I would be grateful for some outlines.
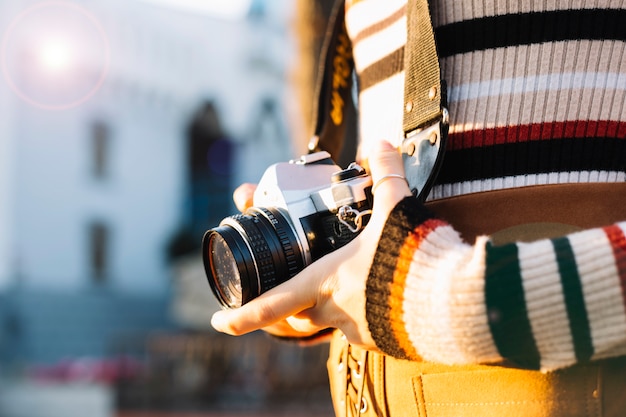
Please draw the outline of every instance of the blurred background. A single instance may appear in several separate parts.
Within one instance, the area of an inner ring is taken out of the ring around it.
[[[217,308],[201,266],[199,246],[203,232],[236,211],[230,195],[238,183],[256,182],[267,166],[303,154],[311,129],[310,117],[318,53],[330,2],[326,0],[0,0],[0,417],[101,417],[269,415],[332,416],[325,365],[327,346],[300,347],[275,340],[259,332],[237,339],[213,332],[208,319]]]

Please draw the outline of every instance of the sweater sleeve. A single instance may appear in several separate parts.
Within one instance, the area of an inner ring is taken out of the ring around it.
[[[413,198],[407,198],[397,205],[387,221],[374,258],[366,288],[366,316],[371,333],[377,345],[383,352],[399,358],[420,359],[448,364],[508,363],[522,368],[551,370],[586,361],[626,354],[626,222],[579,232],[558,238],[494,246],[485,235],[478,238],[473,246],[465,243],[451,225],[437,218]]]

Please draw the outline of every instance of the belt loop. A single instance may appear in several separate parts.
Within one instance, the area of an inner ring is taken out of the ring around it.
[[[372,398],[373,393],[368,390],[372,381],[372,370],[376,369],[376,365],[373,361],[377,355],[350,344],[345,336],[340,331],[336,331],[333,337],[329,362],[329,374],[334,407],[337,417],[377,416],[376,398]]]
[[[346,416],[359,416],[366,413],[369,408],[369,404],[364,396],[365,388],[365,381],[367,377],[367,368],[368,352],[354,347],[347,341],[348,347],[346,350],[348,354],[347,361],[348,369],[346,383],[346,409],[351,409],[346,411]],[[350,384],[356,392],[356,400],[355,402],[350,394]]]
[[[358,416],[359,415],[366,413],[369,407],[368,403],[364,396],[365,385],[365,381],[367,377],[367,372],[368,352],[365,350],[361,356],[359,363],[362,364],[359,371],[360,375],[359,377],[360,381],[360,385],[357,390],[358,394],[357,398],[357,402],[355,405],[355,410]]]
[[[343,379],[345,383],[345,391],[343,396],[345,403],[344,411],[346,417],[363,415],[369,410],[370,405],[364,395],[366,383],[367,373],[368,351],[353,347],[343,336],[342,339],[345,343],[345,347],[342,351],[342,361],[340,365]],[[352,394],[356,393],[356,399]]]
[[[343,412],[342,416],[336,416],[339,417],[350,417],[348,408],[350,403],[348,396],[348,388],[350,369],[348,359],[349,352],[350,346],[347,340],[345,335],[341,335],[341,340],[343,344],[341,352],[340,363],[338,364],[337,371],[339,375],[339,381],[342,381],[342,396],[341,396],[343,404]]]

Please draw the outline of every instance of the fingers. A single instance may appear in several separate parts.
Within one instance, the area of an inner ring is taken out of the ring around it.
[[[309,338],[317,333],[321,330],[319,327],[315,326],[304,328],[298,322],[294,327],[290,322],[294,319],[290,317],[285,320],[277,322],[267,327],[263,328],[264,331],[277,337],[290,338],[299,338],[297,339]]]
[[[404,176],[404,168],[400,152],[387,141],[380,141],[374,146],[374,150],[370,155],[369,164],[372,176],[373,183],[377,184],[375,192],[374,204],[375,210],[388,212],[404,197],[412,195]]]
[[[314,306],[317,299],[317,289],[316,268],[312,268],[314,263],[301,272],[295,277],[270,290],[248,303],[236,309],[219,311],[213,315],[211,323],[214,328],[221,332],[233,335],[241,335],[259,329],[265,328]],[[296,329],[301,331],[304,329]]]
[[[257,187],[257,184],[248,183],[244,183],[235,190],[233,194],[233,199],[238,210],[243,212],[253,205],[253,194]]]

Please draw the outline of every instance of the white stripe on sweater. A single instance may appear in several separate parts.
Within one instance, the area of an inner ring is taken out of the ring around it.
[[[406,18],[404,17],[374,35],[364,39],[354,46],[355,67],[357,71],[361,71],[376,62],[381,60],[392,52],[402,47],[406,44]]]
[[[367,159],[368,155],[365,151],[372,149],[372,144],[384,139],[398,147],[404,138],[403,129],[403,119],[402,105],[404,98],[404,71],[362,92],[359,97],[361,104],[359,118],[359,149],[357,161]],[[377,103],[380,105],[361,105],[365,102],[370,103]]]
[[[471,1],[453,1],[447,2],[443,5],[439,2],[433,2],[433,19],[436,25],[448,24],[465,20],[476,19],[484,17],[505,14],[513,14],[544,11],[551,11],[565,9],[579,9],[612,8],[623,7],[623,1],[619,0],[598,0],[592,1],[586,0],[554,1],[541,1],[522,0],[518,1],[491,1],[487,2]]]
[[[575,361],[576,357],[573,349],[573,345],[558,266],[551,241],[547,239],[530,244],[518,243],[518,255],[528,315],[536,345],[542,359],[541,368],[554,368],[564,366]],[[559,346],[559,351],[554,350],[554,346]],[[569,346],[567,350],[562,348]]]
[[[458,102],[512,94],[523,94],[547,91],[560,91],[564,89],[604,89],[607,85],[613,88],[609,88],[618,91],[626,91],[626,74],[581,72],[574,73],[550,74],[535,76],[524,76],[516,78],[507,78],[499,80],[493,80],[452,86],[449,91],[449,97],[450,101]]]
[[[582,278],[582,284],[589,323],[592,330],[592,339],[595,352],[594,358],[602,358],[613,349],[616,344],[622,343],[626,332],[626,313],[624,307],[618,273],[615,263],[607,262],[607,259],[613,259],[613,250],[605,233],[599,228],[570,235],[571,245],[575,254],[578,271]]]
[[[441,59],[444,78],[456,84],[469,84],[494,79],[503,79],[554,74],[558,75],[561,71],[567,73],[603,71],[609,73],[620,73],[626,64],[620,57],[624,49],[624,41],[612,40],[575,40],[561,42],[511,46],[506,48],[496,48],[469,52],[446,57]],[[453,78],[453,70],[458,66],[471,69],[457,73],[458,80]],[[590,68],[591,63],[596,64],[596,68]]]
[[[346,24],[350,37],[354,37],[375,23],[383,20],[396,12],[406,5],[407,0],[369,0],[365,1],[361,1],[351,6],[346,14]]]
[[[492,337],[487,320],[486,307],[484,296],[484,238],[479,239],[480,244],[475,247],[463,243],[458,233],[450,226],[443,226],[430,233],[422,243],[419,251],[415,252],[408,275],[403,299],[403,320],[408,331],[411,343],[426,360],[447,363],[496,362],[501,359]]]
[[[626,182],[626,172],[602,171],[582,171],[580,172],[567,172],[544,174],[532,174],[480,180],[468,181],[458,183],[444,184],[434,186],[429,196],[429,200],[437,199],[483,191],[491,191],[528,186],[557,184],[568,183],[617,182]]]

